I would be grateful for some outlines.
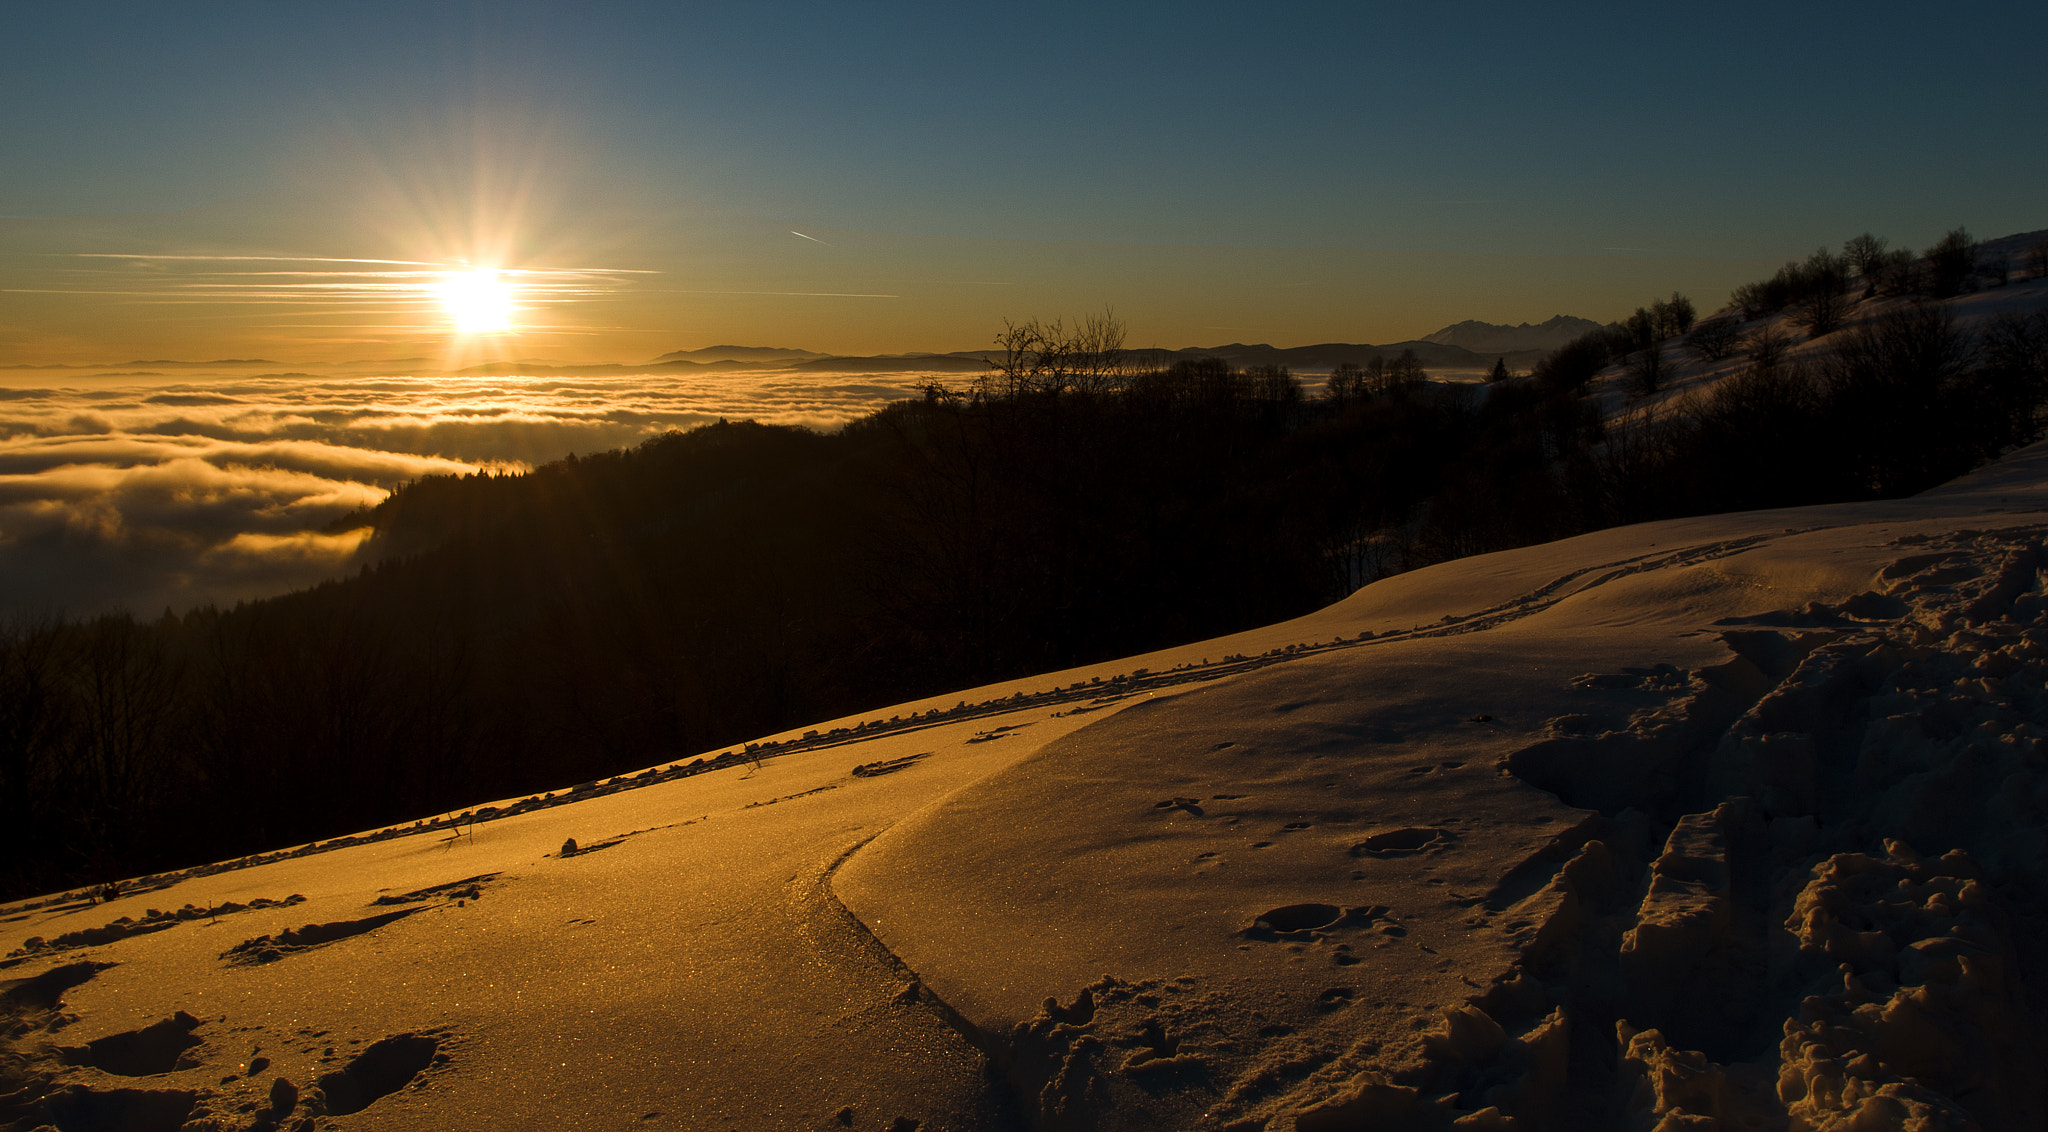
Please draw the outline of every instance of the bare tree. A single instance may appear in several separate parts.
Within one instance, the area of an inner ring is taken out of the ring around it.
[[[2006,311],[1994,316],[1984,325],[1982,347],[1985,362],[1992,367],[2022,371],[2032,375],[2048,390],[2048,312],[2039,311],[2027,312]]]
[[[1671,426],[1641,409],[1621,413],[1604,424],[1602,441],[1595,457],[1595,470],[1604,513],[1616,524],[1633,522],[1654,516],[1664,501],[1656,496],[1660,481],[1659,468],[1669,461]]]
[[[1774,367],[1783,360],[1790,344],[1783,335],[1773,327],[1766,325],[1747,338],[1752,368],[1767,369]]]
[[[1327,381],[1328,397],[1338,405],[1390,395],[1427,380],[1427,374],[1415,352],[1410,348],[1391,361],[1382,355],[1375,354],[1362,364],[1346,362],[1335,367]]]
[[[1370,395],[1367,386],[1367,370],[1356,363],[1344,362],[1334,367],[1327,381],[1327,399],[1340,408],[1350,403],[1367,399]]]
[[[1896,308],[1842,336],[1827,358],[1823,384],[1831,412],[1859,442],[1849,455],[1851,472],[1865,489],[1881,497],[1922,490],[1960,473],[1988,448],[1995,451],[1996,438],[1964,408],[1970,399],[1963,381],[1975,360],[1975,341],[1942,304],[1916,304]]]
[[[1753,282],[1738,286],[1731,293],[1730,302],[1739,312],[1740,319],[1746,322],[1771,314],[1782,308],[1782,300],[1773,294],[1765,283]]]
[[[1796,276],[1797,296],[1792,317],[1794,324],[1805,327],[1813,338],[1823,337],[1839,328],[1849,308],[1847,290],[1850,268],[1849,261],[1822,248],[1816,251],[1801,267]]]
[[[1930,293],[1937,297],[1949,297],[1960,293],[1971,284],[1975,272],[1979,243],[1962,227],[1952,230],[1924,253],[1927,269],[1927,285]]]
[[[1639,397],[1655,394],[1662,386],[1666,370],[1661,343],[1653,343],[1628,357],[1627,368],[1632,395]]]
[[[1657,315],[1645,308],[1638,307],[1618,325],[1626,350],[1640,350],[1660,340],[1660,321]]]
[[[1658,300],[1653,302],[1649,310],[1653,333],[1660,340],[1686,334],[1696,322],[1697,312],[1690,299],[1675,291],[1668,300]]]
[[[1364,516],[1354,516],[1332,525],[1317,541],[1317,548],[1330,573],[1330,580],[1337,595],[1345,596],[1374,581],[1398,572],[1401,568],[1402,542],[1400,535],[1406,533],[1406,527],[1399,524],[1391,528],[1376,524]]]
[[[1845,292],[1831,288],[1819,288],[1809,294],[1789,316],[1793,324],[1806,328],[1811,338],[1823,337],[1839,328],[1847,314],[1851,301]]]
[[[2037,311],[2026,313],[2007,311],[1994,316],[1983,326],[1981,345],[1982,368],[1978,376],[1988,407],[2002,433],[2002,442],[2023,445],[2039,438],[2041,431],[2041,408],[2048,400],[2048,312]]]
[[[1389,390],[1404,388],[1419,384],[1427,380],[1427,376],[1419,357],[1412,348],[1403,350],[1387,367],[1385,378]]]
[[[1842,252],[1856,275],[1867,279],[1873,276],[1886,262],[1887,240],[1866,232],[1845,242]]]
[[[1073,336],[1075,384],[1080,391],[1096,393],[1109,392],[1127,373],[1127,356],[1125,346],[1127,327],[1111,308],[1105,307],[1102,311],[1082,316]]]
[[[1034,394],[1056,396],[1069,391],[1097,394],[1111,391],[1126,373],[1125,324],[1107,307],[1103,312],[1083,316],[1070,331],[1062,320],[1043,321],[1035,317],[1018,324],[1007,320],[995,340],[1002,357],[992,360],[993,371],[985,380],[984,393],[1012,397]]]
[[[1257,398],[1278,404],[1289,404],[1299,401],[1301,393],[1300,385],[1287,367],[1274,365],[1251,366],[1244,372]]]
[[[1686,345],[1704,359],[1712,361],[1722,360],[1732,355],[1741,344],[1742,334],[1740,319],[1731,316],[1710,318],[1697,324],[1686,338]]]
[[[1922,276],[1919,260],[1907,249],[1895,249],[1884,254],[1875,269],[1874,290],[1888,297],[1902,297],[1913,294],[1920,289]]]

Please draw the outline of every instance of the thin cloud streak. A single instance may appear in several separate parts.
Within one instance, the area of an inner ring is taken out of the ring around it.
[[[11,288],[4,293],[98,296],[131,299],[137,305],[233,306],[238,307],[290,306],[395,315],[418,313],[423,318],[416,331],[432,330],[446,304],[444,289],[452,281],[478,270],[490,271],[512,291],[514,301],[521,310],[610,299],[632,284],[632,277],[661,274],[650,269],[579,266],[556,268],[530,266],[480,267],[464,260],[433,261],[305,256],[246,256],[127,253],[53,253],[71,258],[135,263],[268,263],[372,265],[333,270],[188,270],[138,278],[134,271],[109,268],[67,268],[82,275],[118,278],[122,286]]]
[[[37,253],[42,255],[109,259],[195,261],[256,262],[306,262],[365,263],[399,265],[440,266],[429,261],[385,259],[300,256],[213,255],[137,253],[101,253],[61,252],[57,253]]]

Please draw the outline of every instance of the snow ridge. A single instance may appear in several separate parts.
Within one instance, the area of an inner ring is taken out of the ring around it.
[[[2040,547],[2048,526],[1909,540],[1880,592],[1750,620],[1774,626],[1725,632],[1734,660],[1693,674],[1670,704],[1615,730],[1585,734],[1581,715],[1554,721],[1559,734],[1509,758],[1514,773],[1597,813],[1576,835],[1583,842],[1543,888],[1511,909],[1527,922],[1523,960],[1405,1050],[1383,1052],[1332,1094],[1301,1108],[1296,1127],[1689,1127],[1703,1119],[1733,1128],[2039,1127],[2048,1103],[2035,1059],[2047,1036],[2026,972],[2040,963],[2048,842],[2048,731],[2040,723],[2048,664],[2048,603]],[[1648,832],[1670,829],[1652,857]]]

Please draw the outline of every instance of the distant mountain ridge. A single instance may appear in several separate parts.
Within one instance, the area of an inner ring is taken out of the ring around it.
[[[703,362],[732,362],[736,361],[759,362],[811,359],[828,356],[818,352],[794,348],[717,345],[698,349],[673,351],[655,359],[656,363],[680,361]]]
[[[1467,319],[1420,338],[1387,344],[1328,343],[1295,347],[1234,343],[1210,347],[1136,347],[1127,352],[1135,364],[1164,366],[1185,358],[1214,356],[1239,366],[1280,365],[1304,371],[1326,371],[1341,363],[1366,363],[1375,354],[1388,357],[1413,349],[1425,366],[1454,369],[1485,368],[1500,356],[1512,367],[1528,367],[1545,354],[1603,324],[1562,314],[1540,323],[1511,326]],[[869,356],[845,356],[798,348],[725,344],[667,352],[647,363],[571,363],[539,358],[493,362],[452,371],[453,376],[591,376],[678,372],[733,372],[753,369],[851,373],[877,373],[910,371],[979,372],[1002,352],[991,349],[945,352],[911,351]],[[0,370],[132,369],[141,366],[182,367],[273,365],[284,363],[248,358],[206,361],[154,360],[95,364],[6,364]],[[434,366],[433,358],[411,357],[340,363],[357,372],[378,367],[409,371]]]
[[[1140,365],[1168,365],[1179,359],[1205,356],[1221,358],[1236,366],[1274,365],[1305,372],[1328,371],[1344,363],[1365,364],[1375,355],[1389,359],[1411,350],[1425,367],[1436,369],[1473,370],[1488,368],[1496,358],[1502,358],[1510,368],[1529,368],[1549,349],[1514,349],[1481,353],[1466,347],[1421,339],[1384,344],[1327,343],[1307,346],[1283,348],[1269,345],[1233,343],[1219,346],[1187,348],[1175,351],[1155,350],[1131,351]]]
[[[1602,324],[1573,316],[1557,315],[1541,323],[1533,324],[1525,322],[1515,326],[1467,320],[1446,327],[1424,337],[1422,341],[1458,347],[1478,353],[1500,353],[1524,350],[1554,350],[1590,331],[1600,329]]]
[[[981,372],[1002,353],[996,349],[939,353],[911,352],[870,356],[845,356],[782,348],[719,346],[665,354],[650,363],[636,366],[613,364],[570,366],[533,363],[495,363],[462,371],[466,374],[499,373],[583,375],[665,372],[728,372],[753,369],[835,373],[877,373],[915,371]],[[1512,368],[1528,368],[1556,346],[1499,344],[1486,348],[1437,340],[1467,327],[1490,327],[1483,323],[1470,322],[1447,328],[1427,338],[1383,344],[1329,343],[1292,347],[1239,343],[1174,349],[1146,347],[1128,349],[1126,361],[1141,367],[1165,367],[1183,359],[1218,357],[1236,366],[1275,365],[1306,372],[1326,372],[1344,363],[1364,364],[1376,355],[1389,358],[1412,350],[1426,368],[1482,371],[1500,357]],[[1503,335],[1463,334],[1464,339],[1508,343],[1524,339],[1561,344],[1600,324],[1560,315],[1537,327],[1491,327]]]

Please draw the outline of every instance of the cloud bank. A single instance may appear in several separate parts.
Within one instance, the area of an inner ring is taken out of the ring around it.
[[[165,385],[118,384],[0,389],[0,614],[90,613],[120,608],[147,615],[209,603],[224,604],[307,586],[352,570],[364,536],[349,517],[380,502],[394,486],[422,476],[527,468],[568,455],[631,446],[657,434],[729,418],[830,429],[916,391],[923,375],[752,374],[581,378],[336,378],[290,375],[187,380]]]

